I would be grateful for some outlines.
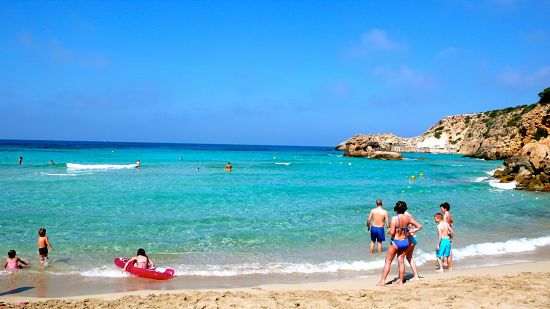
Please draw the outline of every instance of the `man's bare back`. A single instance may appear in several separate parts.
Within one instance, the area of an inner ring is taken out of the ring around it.
[[[389,223],[387,219],[388,219],[388,211],[380,207],[376,207],[371,210],[371,214],[372,224],[373,227],[384,227],[385,223],[388,225]]]

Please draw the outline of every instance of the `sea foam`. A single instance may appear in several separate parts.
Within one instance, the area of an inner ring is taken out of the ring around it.
[[[85,164],[67,163],[67,169],[76,170],[94,170],[115,169],[123,169],[134,168],[137,166],[134,164],[123,164],[125,165],[119,164]]]
[[[503,190],[510,190],[515,188],[516,186],[516,182],[514,181],[507,183],[502,183],[498,181],[500,180],[490,180],[489,183],[490,186],[496,188]]]
[[[265,264],[259,263],[214,265],[177,265],[174,269],[177,276],[203,276],[226,277],[243,275],[264,274],[295,274],[334,273],[342,271],[368,271],[381,269],[384,265],[384,259],[380,258],[372,261],[358,260],[360,261],[339,261],[333,260],[320,263],[269,263]],[[526,252],[535,250],[539,247],[550,245],[550,236],[530,239],[526,238],[514,239],[502,242],[472,244],[463,248],[453,249],[453,260],[460,260],[475,257],[500,255],[514,253]],[[124,275],[122,270],[112,269],[104,267],[84,272],[82,275],[89,276],[119,277]],[[435,252],[425,252],[421,250],[417,250],[414,257],[418,266],[436,260]]]

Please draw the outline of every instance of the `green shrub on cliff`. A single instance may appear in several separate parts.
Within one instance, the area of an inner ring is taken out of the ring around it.
[[[506,124],[506,127],[517,127],[519,124],[522,118],[521,116],[523,115],[519,114],[516,114],[509,119]]]
[[[537,95],[540,97],[539,103],[543,104],[547,104],[550,103],[550,87],[547,87],[549,88],[546,88],[541,92]]]
[[[546,129],[542,128],[537,128],[536,132],[534,133],[533,138],[536,140],[540,140],[542,138],[546,138],[548,135],[548,133]]]
[[[438,132],[437,130],[434,134],[434,137],[438,139],[441,137],[442,133],[442,132],[438,130]]]

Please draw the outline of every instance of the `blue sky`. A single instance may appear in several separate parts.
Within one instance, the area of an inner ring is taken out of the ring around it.
[[[357,133],[391,132],[403,136],[417,136],[446,115],[475,112],[537,102],[537,92],[550,86],[550,1],[504,0],[470,1],[95,1],[0,1],[0,139],[86,140],[295,145],[334,145]]]

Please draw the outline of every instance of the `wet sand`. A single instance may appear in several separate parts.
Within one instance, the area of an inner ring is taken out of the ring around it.
[[[12,294],[0,296],[1,301],[6,302],[9,307],[17,307],[16,302],[26,302],[25,308],[127,308],[132,307],[171,308],[175,307],[186,308],[258,308],[262,307],[271,308],[360,308],[415,307],[424,308],[433,306],[438,307],[465,308],[509,308],[513,307],[546,308],[550,307],[550,260],[545,261],[457,270],[440,274],[428,271],[420,281],[408,281],[402,286],[391,284],[381,287],[376,286],[377,277],[292,284],[281,284],[259,285],[254,287],[231,289],[224,288],[218,289],[155,291],[147,290],[91,295],[74,296],[62,298],[41,298]],[[395,267],[387,280],[391,281],[395,276]]]

